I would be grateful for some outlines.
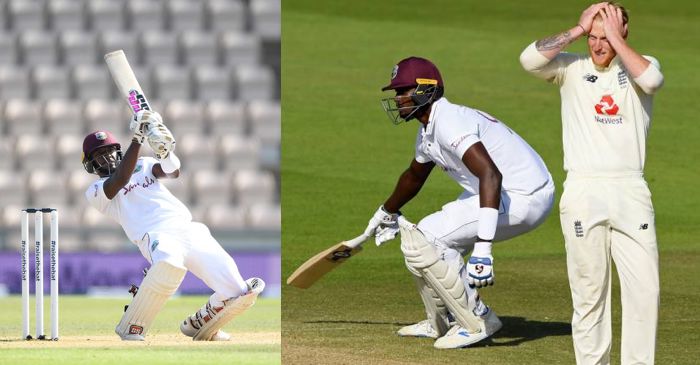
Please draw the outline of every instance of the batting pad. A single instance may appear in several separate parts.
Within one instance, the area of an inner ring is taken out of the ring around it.
[[[401,240],[401,249],[405,257],[406,264],[414,273],[418,272],[427,285],[451,312],[457,322],[471,333],[479,332],[481,327],[478,319],[469,308],[467,296],[459,274],[438,256],[437,249],[427,242],[423,234],[415,227],[400,226]],[[438,326],[434,329],[438,332]]]
[[[198,331],[193,335],[193,340],[198,341],[209,341],[220,329],[234,318],[242,313],[254,304],[258,295],[263,291],[265,284],[263,280],[259,278],[252,278],[245,281],[249,289],[247,293],[235,298],[224,301],[224,307],[219,310],[216,314],[206,321]]]
[[[441,337],[446,334],[449,329],[449,320],[447,316],[447,309],[443,301],[437,295],[433,289],[428,285],[422,277],[414,275],[414,278],[420,295],[426,310],[427,317],[433,329],[438,333],[438,337]]]
[[[123,339],[142,339],[138,336],[144,336],[169,297],[175,292],[181,283],[187,271],[183,268],[176,267],[165,262],[159,261],[149,269],[137,293],[128,307],[115,331]]]

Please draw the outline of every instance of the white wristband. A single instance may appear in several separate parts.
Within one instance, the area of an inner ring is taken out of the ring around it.
[[[168,173],[166,174],[172,173],[180,168],[181,164],[179,158],[171,151],[165,159],[161,160],[160,161],[161,167],[163,171],[163,172]]]
[[[493,208],[483,207],[479,211],[479,215],[478,238],[482,240],[493,240],[496,231],[498,218],[498,210]]]

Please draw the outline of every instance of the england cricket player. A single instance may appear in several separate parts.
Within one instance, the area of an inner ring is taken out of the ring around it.
[[[107,131],[97,131],[86,136],[83,145],[83,164],[87,172],[96,174],[100,177],[89,186],[85,194],[89,204],[119,223],[130,240],[135,243],[151,266],[139,289],[115,330],[123,340],[142,340],[165,302],[178,288],[188,269],[213,289],[214,293],[200,310],[185,319],[180,326],[182,333],[196,340],[227,340],[231,337],[220,329],[231,319],[251,306],[264,287],[264,282],[258,278],[243,280],[234,261],[211,235],[207,227],[200,223],[193,222],[190,211],[160,183],[158,179],[179,177],[180,161],[174,153],[175,140],[158,113],[145,110],[138,113],[129,126],[135,135],[123,156],[119,142]],[[146,139],[159,158],[138,157],[141,146]]]
[[[398,330],[400,335],[438,338],[434,346],[438,348],[454,348],[465,347],[488,337],[501,328],[501,323],[493,311],[480,300],[476,288],[494,284],[492,242],[505,240],[532,230],[544,221],[553,205],[554,184],[542,159],[524,140],[503,123],[485,112],[452,103],[443,97],[444,87],[440,73],[434,64],[424,58],[410,57],[401,61],[394,67],[390,84],[381,90],[395,90],[395,97],[383,99],[383,105],[393,123],[416,119],[419,123],[415,145],[415,156],[407,170],[401,175],[392,194],[371,218],[365,232],[375,236],[377,246],[394,238],[400,229],[400,208],[411,200],[420,190],[433,168],[437,165],[465,190],[457,199],[444,205],[442,209],[422,219],[414,231],[401,230],[402,248],[408,269],[413,273],[428,316],[427,320]],[[471,255],[465,267],[463,256],[471,251]]]
[[[566,245],[568,273],[573,303],[572,331],[577,364],[609,364],[611,344],[611,258],[616,264],[621,286],[622,310],[622,364],[653,364],[659,297],[658,255],[651,195],[643,176],[646,139],[651,120],[653,94],[662,86],[663,80],[658,60],[649,56],[642,56],[627,44],[628,26],[627,11],[618,4],[605,2],[592,5],[581,14],[578,24],[563,33],[534,42],[523,51],[520,58],[523,67],[534,75],[560,86],[563,133],[564,165],[567,175],[564,192],[560,202],[561,225]],[[587,37],[589,55],[580,55],[561,52],[565,47],[581,37]]]

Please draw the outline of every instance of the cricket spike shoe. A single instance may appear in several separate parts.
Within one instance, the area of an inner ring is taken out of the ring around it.
[[[397,331],[398,336],[410,337],[414,337],[429,338],[438,339],[438,334],[432,327],[429,320],[426,319],[418,323],[411,325],[403,327]]]
[[[195,335],[204,323],[204,318],[210,318],[212,312],[214,315],[224,307],[216,308],[210,305],[209,301],[207,301],[206,305],[192,315],[186,318],[180,325],[180,330],[185,336],[194,337]],[[209,341],[228,341],[232,338],[229,334],[219,329]]]
[[[231,337],[219,330],[235,317],[241,314],[254,304],[259,294],[264,290],[265,284],[263,280],[259,278],[251,278],[246,281],[249,291],[237,297],[233,297],[223,302],[223,306],[214,307],[209,301],[199,310],[192,315],[185,319],[181,325],[181,330],[185,335],[190,336],[196,341],[228,340]]]
[[[445,349],[464,348],[479,342],[488,338],[501,329],[502,324],[494,312],[489,307],[484,315],[478,316],[480,324],[480,331],[471,334],[467,329],[455,324],[443,337],[438,338],[434,344],[434,347],[440,349]]]

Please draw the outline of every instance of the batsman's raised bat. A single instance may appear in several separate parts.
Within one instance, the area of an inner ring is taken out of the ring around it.
[[[304,289],[308,288],[324,275],[346,261],[347,259],[361,251],[361,244],[367,240],[370,236],[363,234],[351,240],[341,242],[321,252],[309,259],[293,272],[291,276],[287,279],[287,284]]]
[[[105,54],[104,58],[112,77],[118,88],[120,95],[125,98],[132,112],[135,114],[141,110],[152,110],[136,77],[129,63],[123,50],[119,50]]]

